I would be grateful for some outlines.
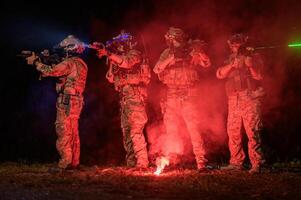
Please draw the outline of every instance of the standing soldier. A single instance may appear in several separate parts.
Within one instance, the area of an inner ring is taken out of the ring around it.
[[[246,45],[247,37],[241,34],[235,34],[227,41],[232,52],[226,65],[219,68],[216,73],[218,79],[226,79],[226,90],[228,98],[228,113],[227,130],[229,138],[229,147],[231,156],[230,163],[231,164],[221,169],[243,169],[243,163],[245,156],[243,149],[241,129],[243,124],[248,138],[248,147],[249,155],[252,166],[250,171],[251,173],[260,171],[260,167],[263,159],[260,149],[261,144],[260,139],[260,131],[262,127],[261,115],[261,111],[260,107],[261,103],[261,98],[264,94],[263,88],[261,86],[262,75],[260,69],[262,66],[262,62],[260,58],[257,54],[251,54],[247,50]]]
[[[126,162],[128,167],[147,168],[149,163],[146,143],[143,131],[146,123],[148,119],[146,113],[145,106],[147,95],[146,87],[150,80],[150,72],[149,67],[141,52],[137,48],[137,42],[131,34],[122,31],[120,35],[114,37],[112,41],[108,41],[105,48],[98,50],[98,57],[107,56],[109,67],[106,77],[110,83],[114,83],[115,89],[119,92],[120,98],[121,124],[123,135],[123,142],[126,153]]]
[[[209,68],[211,64],[208,57],[203,50],[201,41],[197,40],[189,43],[186,34],[179,28],[170,27],[168,31],[165,35],[165,37],[168,47],[162,53],[159,60],[153,70],[158,76],[160,81],[167,86],[165,107],[164,116],[164,122],[166,129],[166,133],[170,139],[178,138],[179,122],[182,118],[183,119],[189,132],[198,169],[201,171],[206,170],[206,165],[207,161],[205,157],[205,153],[204,140],[200,130],[200,120],[198,114],[197,102],[200,100],[197,87],[199,80],[198,72],[201,67]],[[175,152],[165,152],[168,153],[173,153]],[[173,150],[169,148],[169,151]]]
[[[56,146],[57,150],[60,155],[60,159],[57,168],[50,168],[49,172],[59,172],[68,169],[74,169],[78,167],[80,162],[80,142],[78,130],[78,122],[83,104],[83,98],[82,94],[85,88],[88,67],[85,62],[80,57],[84,50],[84,43],[70,34],[66,39],[59,43],[58,47],[64,49],[67,57],[57,65],[51,66],[41,62],[39,58],[34,54],[27,58],[27,63],[31,65],[35,65],[37,70],[45,77],[49,76],[54,77],[58,77],[58,81],[56,85],[56,89],[58,96],[56,106],[57,110],[56,123],[55,121],[57,137]]]

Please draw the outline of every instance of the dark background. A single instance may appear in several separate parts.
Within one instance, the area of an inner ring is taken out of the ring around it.
[[[213,70],[204,77],[213,81],[220,88],[219,92],[224,95],[222,82],[214,79],[214,71],[223,61],[229,53],[225,42],[230,34],[236,32],[244,32],[248,33],[254,45],[284,45],[278,48],[265,50],[261,52],[265,60],[265,86],[267,90],[267,95],[264,105],[264,139],[265,149],[269,162],[288,161],[301,158],[301,139],[300,135],[301,105],[300,87],[301,83],[301,50],[286,48],[287,43],[301,40],[301,3],[296,0],[284,1],[276,0],[259,1],[207,0],[203,1],[143,0],[132,1],[84,1],[80,3],[57,1],[34,2],[1,1],[1,33],[0,37],[1,51],[0,105],[1,109],[0,118],[0,161],[45,162],[55,162],[58,158],[55,147],[55,141],[56,137],[54,128],[56,95],[55,90],[55,79],[49,78],[38,81],[39,76],[33,67],[27,66],[24,61],[15,56],[21,49],[29,49],[39,51],[45,48],[50,48],[71,33],[85,42],[100,41],[105,41],[118,34],[121,29],[126,29],[138,35],[144,34],[151,61],[152,67],[165,46],[163,36],[169,26],[176,26],[184,28],[192,37],[206,39],[209,47],[208,51],[213,62]],[[106,82],[105,77],[106,70],[105,61],[97,59],[93,52],[86,51],[84,58],[89,65],[89,69],[85,99],[85,105],[80,119],[81,159],[83,164],[123,164],[124,153],[119,118],[118,96],[112,85]],[[151,95],[148,106],[149,120],[148,126],[160,119],[158,100],[158,95]],[[157,78],[153,75],[150,92],[159,85]],[[225,144],[222,152],[216,152],[222,157],[227,157],[227,149]],[[222,112],[226,118],[225,108]]]

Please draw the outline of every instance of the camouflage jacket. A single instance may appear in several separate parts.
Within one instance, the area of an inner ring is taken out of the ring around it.
[[[84,92],[86,82],[87,74],[88,69],[86,64],[81,58],[77,57],[72,57],[66,59],[60,63],[54,66],[49,66],[42,63],[37,63],[37,70],[41,72],[42,76],[46,77],[49,76],[54,77],[58,77],[59,79],[56,85],[56,89],[58,93],[61,93],[75,95],[80,95]]]
[[[128,85],[140,85],[144,86],[148,84],[150,80],[150,72],[148,64],[144,64],[143,61],[142,56],[140,51],[136,50],[131,50],[124,55],[122,55],[123,62],[122,60],[123,65],[124,63],[129,68],[123,68],[119,67],[117,63],[110,63],[110,68],[108,72],[107,73],[107,78],[110,82],[114,83],[116,90],[120,91],[123,86]]]

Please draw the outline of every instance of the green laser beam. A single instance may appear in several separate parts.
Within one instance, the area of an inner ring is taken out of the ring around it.
[[[288,44],[288,47],[301,47],[301,43],[291,43],[293,44]]]

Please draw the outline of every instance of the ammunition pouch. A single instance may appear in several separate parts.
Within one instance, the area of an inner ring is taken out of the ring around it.
[[[198,80],[199,82],[199,76],[197,71],[194,66],[193,66],[189,63],[182,61],[183,62],[178,62],[171,66],[167,68],[162,72],[159,75],[159,80],[163,82],[163,83],[167,85],[182,86],[187,86],[194,85]]]
[[[71,95],[69,94],[63,94],[61,99],[61,103],[65,105],[70,105],[70,103]]]
[[[72,112],[72,107],[74,107],[74,108],[79,106],[82,107],[83,103],[83,97],[80,95],[75,95],[60,93],[58,97],[57,104],[57,105],[60,109],[64,109],[67,116],[68,116],[74,112],[73,110]]]
[[[239,69],[232,71],[227,80],[225,86],[227,95],[230,96],[232,95],[246,90],[250,92],[256,91],[260,86],[261,88],[261,81],[255,80],[253,79],[247,70],[248,69],[243,68],[241,69]]]
[[[132,68],[134,69],[121,69],[121,68],[116,72],[114,74],[114,82],[116,90],[120,91],[120,88],[126,85],[141,85],[144,81],[143,77],[142,76],[141,68],[140,65],[142,64],[137,64],[137,65]]]

